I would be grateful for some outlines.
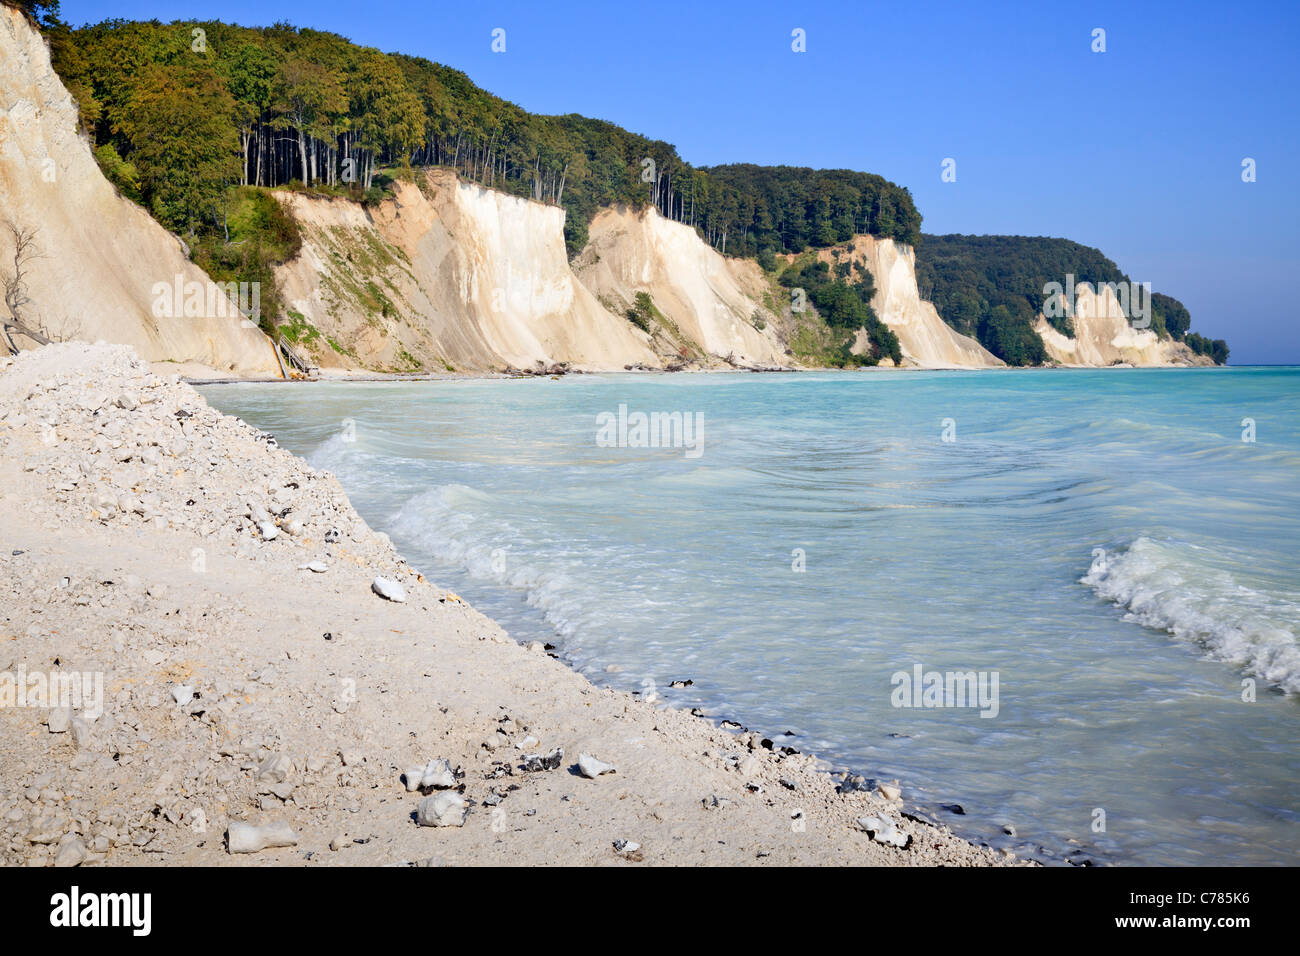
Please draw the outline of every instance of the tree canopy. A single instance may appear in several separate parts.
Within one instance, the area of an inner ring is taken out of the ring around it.
[[[535,115],[476,86],[464,73],[425,59],[361,47],[336,34],[282,24],[252,29],[213,21],[160,23],[111,20],[74,30],[54,19],[46,24],[56,67],[80,105],[81,120],[105,159],[133,166],[142,198],[173,229],[192,229],[205,212],[215,218],[216,196],[228,185],[341,187],[363,194],[374,185],[377,168],[435,164],[453,167],[466,179],[566,208],[566,237],[572,254],[582,249],[592,217],[606,204],[653,205],[663,216],[695,227],[723,253],[755,255],[765,248],[789,252],[840,242],[864,232],[915,243],[921,219],[908,191],[876,175],[851,171],[741,165],[699,169],[682,160],[673,145],[628,131],[610,122],[574,115]]]

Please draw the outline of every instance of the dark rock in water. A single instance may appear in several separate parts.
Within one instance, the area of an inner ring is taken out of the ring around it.
[[[524,756],[522,768],[525,772],[537,772],[558,769],[563,760],[563,748],[558,748],[545,755],[532,754]]]
[[[837,792],[842,793],[849,793],[857,791],[865,791],[869,792],[875,790],[875,781],[866,779],[862,775],[847,773],[844,777],[842,781],[837,788]]]
[[[676,688],[678,689],[688,687],[693,685],[693,679],[687,679],[685,680],[674,680],[670,682],[670,688]]]
[[[938,808],[955,815],[965,815],[966,812],[961,804],[954,803],[948,804],[940,804]]]

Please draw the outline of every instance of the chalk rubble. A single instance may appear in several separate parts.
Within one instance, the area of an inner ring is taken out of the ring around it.
[[[466,801],[455,791],[444,791],[422,799],[417,809],[417,824],[426,827],[462,827],[468,811]]]
[[[446,759],[430,759],[427,764],[407,769],[402,776],[402,780],[408,793],[423,789],[448,789],[456,786],[455,775]]]
[[[603,774],[616,772],[616,768],[612,765],[604,762],[588,754],[583,753],[579,755],[577,766],[582,776],[593,779]]]
[[[372,583],[372,591],[379,596],[387,600],[397,603],[402,603],[406,601],[406,595],[403,586],[397,581],[381,576],[377,576]]]
[[[911,837],[905,833],[891,821],[881,816],[869,815],[858,818],[856,822],[859,827],[870,835],[877,842],[902,848],[906,848],[911,841]]]
[[[242,854],[259,852],[264,849],[296,846],[300,840],[287,821],[278,822],[257,826],[246,823],[234,822],[230,823],[227,832],[228,845],[230,854]]]

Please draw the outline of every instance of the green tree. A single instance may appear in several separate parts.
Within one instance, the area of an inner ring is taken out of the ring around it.
[[[139,171],[144,192],[156,216],[175,230],[185,229],[193,234],[197,220],[210,216],[215,224],[225,187],[239,178],[238,140],[230,118],[234,113],[234,102],[219,76],[208,65],[196,63],[183,70],[152,64],[140,72],[129,99],[129,110],[118,128],[132,143],[131,160]]]

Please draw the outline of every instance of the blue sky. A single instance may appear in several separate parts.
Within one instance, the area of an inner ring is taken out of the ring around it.
[[[181,4],[156,0],[63,0],[62,17],[75,24],[107,18],[218,19],[255,26],[278,20],[335,32],[366,45],[423,56],[464,70],[477,84],[534,112],[588,114],[675,144],[683,158],[699,166],[738,161],[874,171],[912,189],[927,231],[1062,236],[1099,248],[1133,278],[1181,299],[1191,311],[1194,330],[1230,342],[1233,363],[1300,363],[1299,315],[1291,284],[1300,263],[1300,185],[1292,165],[1300,155],[1300,3],[1213,4],[1209,3],[897,3],[655,2],[455,3],[204,0]],[[1257,182],[1242,183],[1240,165],[1247,156],[1257,161]],[[807,53],[791,52],[791,30],[806,30]],[[956,159],[957,182],[940,182],[941,162]],[[506,30],[506,53],[491,52],[491,31]],[[1106,52],[1091,52],[1093,29],[1106,30]]]

